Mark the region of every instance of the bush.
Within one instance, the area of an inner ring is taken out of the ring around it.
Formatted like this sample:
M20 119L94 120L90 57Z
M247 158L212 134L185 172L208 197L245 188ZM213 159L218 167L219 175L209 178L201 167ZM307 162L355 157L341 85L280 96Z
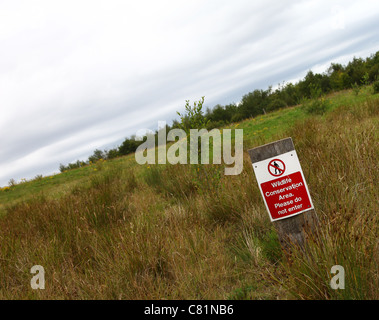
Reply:
M321 115L325 113L327 111L329 103L324 97L323 98L307 101L304 105L306 113L310 114Z
M222 120L218 120L220 121L213 121L209 122L206 129L209 130L211 130L215 128L221 128L225 126L226 124L226 122Z
M355 96L358 96L360 91L360 89L359 85L355 82L352 86L353 92Z
M13 179L10 179L8 183L9 187L13 187L17 185L17 184L16 180L12 178Z
M280 99L275 99L268 105L267 110L268 112L276 110L287 107L287 106L286 102Z
M374 94L375 94L379 93L379 80L375 81L377 82L374 82L373 86Z
M120 155L119 151L116 149L112 149L108 151L105 151L106 157L106 159L113 159L119 157Z
M88 158L88 160L94 163L102 159L106 159L107 157L106 153L104 151L97 149L96 149L93 154L93 155ZM79 160L78 162L78 167L80 167Z
M34 177L34 181L41 181L43 179L43 175L39 174Z
M234 122L239 122L243 120L244 120L244 116L240 113L237 113L233 115L231 121Z

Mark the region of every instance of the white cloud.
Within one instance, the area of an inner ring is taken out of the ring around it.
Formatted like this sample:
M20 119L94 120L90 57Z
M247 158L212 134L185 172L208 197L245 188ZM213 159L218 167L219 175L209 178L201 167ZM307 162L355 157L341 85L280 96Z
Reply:
M72 1L0 1L0 116L0 186L12 178L28 178L40 173L46 174L58 168L60 162L65 163L89 155L94 149L118 143L141 128L150 127L160 120L171 121L187 99L196 100L205 95L207 106L237 102L247 92L286 80L298 80L311 68L320 71L332 61L346 63L353 55L366 56L376 51L378 46L376 31L379 5L374 0L356 1L274 1L167 0L163 1L82 0Z

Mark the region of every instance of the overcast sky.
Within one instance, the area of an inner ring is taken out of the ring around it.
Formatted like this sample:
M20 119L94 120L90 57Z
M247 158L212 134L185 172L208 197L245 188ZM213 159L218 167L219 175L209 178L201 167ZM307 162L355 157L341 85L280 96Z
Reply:
M319 0L315 1L195 0L122 0L74 0L0 0L0 186L6 186L10 179L32 178L38 174L48 175L59 171L59 164L87 159L96 148L104 149L118 146L125 138L144 128L156 129L158 120L166 120L169 124L176 116L176 111L183 111L186 99L198 100L204 95L206 108L240 101L244 94L286 81L297 81L309 71L322 72L333 62L345 64L355 56L364 58L379 50L378 24L379 18L379 2L375 0L345 1Z

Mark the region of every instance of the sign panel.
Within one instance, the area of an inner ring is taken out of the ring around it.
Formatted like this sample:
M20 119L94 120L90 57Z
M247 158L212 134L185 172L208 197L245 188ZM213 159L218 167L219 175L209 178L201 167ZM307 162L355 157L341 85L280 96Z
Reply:
M271 221L274 221L291 217L297 215L314 208L309 193L298 158L297 154L295 150L290 151L258 162L253 163L254 172L263 198L267 209L269 213Z

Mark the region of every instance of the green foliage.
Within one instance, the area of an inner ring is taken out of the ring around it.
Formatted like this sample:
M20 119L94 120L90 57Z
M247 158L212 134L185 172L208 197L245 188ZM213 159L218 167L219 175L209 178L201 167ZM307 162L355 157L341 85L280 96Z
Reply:
M61 163L59 168L61 173L67 171L80 168L85 166L88 165L88 162L85 162L77 160L77 161L73 163L70 163L66 166L62 164Z
M36 181L41 181L43 179L43 175L39 174L35 176L34 179Z
M146 183L150 186L154 187L159 188L162 186L163 182L163 180L160 167L156 165L151 165L153 166L148 166L148 170L146 171L145 172L143 177Z
M11 178L8 183L9 187L13 187L17 185L17 183L15 179Z
M267 107L269 100L267 99L271 91L270 87L267 91L261 90L255 90L243 96L240 107L240 113L246 118L254 117L258 115L263 114L265 109L267 109Z
M241 288L239 288L237 289L232 292L227 299L230 300L252 300L252 296L253 296L255 291L257 290L256 286L245 286Z
M310 98L312 99L316 99L320 98L323 93L320 86L316 83L310 83L309 86Z
M365 63L363 59L354 57L352 61L349 62L346 68L346 72L349 77L349 84L348 82L349 88L354 82L361 83L364 81L365 71Z
M218 120L220 121L209 121L206 128L207 130L211 130L215 128L220 128L226 126L224 125L228 125L226 124L228 123L223 120Z
M282 251L278 237L276 232L273 229L269 231L262 235L260 239L257 239L257 243L262 249L262 253L270 262L275 263L279 261L281 259L282 255Z
M143 141L137 141L135 140L135 136L130 137L132 138L126 138L118 149L119 156L120 155L126 155L135 152L139 145L143 143Z
M369 80L370 82L374 82L374 81L378 80L379 70L379 64L373 64L370 69L369 72Z
M189 100L186 100L185 108L185 112L183 115L179 112L176 113L180 116L181 121L182 122L178 123L179 128L185 131L187 135L187 141L191 141L195 138L190 134L190 129L205 129L209 126L210 120L206 119L206 118L203 114L203 110L202 110L204 102L204 95L197 103L195 100L193 107L191 107ZM198 156L198 162L201 163L201 143L198 143L198 150L197 152ZM190 151L191 142L188 146L188 150ZM188 151L188 157L190 157L190 153Z
M378 80L374 82L373 85L373 90L374 94L375 94L379 93L379 80Z
M354 95L358 96L359 92L360 92L360 88L356 82L352 85L352 88Z
M362 84L367 86L368 85L370 84L370 77L367 71L362 78L361 83L362 81Z
M268 111L268 112L276 110L287 107L287 105L285 101L280 99L276 99L272 101L271 101L269 105L268 106L266 111Z
M143 178L146 184L153 188L157 191L167 196L172 197L179 199L186 198L196 191L195 181L193 177L193 171L190 166L180 165L161 166L155 165L149 165L143 174Z
M106 154L106 159L113 159L119 157L121 155L118 149L114 148L115 149L111 149L105 152Z
M324 97L322 97L322 98L310 100L306 102L304 106L305 108L306 113L316 115L323 115L327 110L329 106L329 104L328 100Z
M84 167L67 173L19 184L0 192L0 203L7 206L0 220L0 256L4 262L0 266L0 298L5 299L184 299L357 299L361 300L378 299L378 211L377 194L379 177L375 162L377 158L377 144L378 97L369 95L366 89L358 97L347 91L335 94L330 99L331 110L323 117L307 117L303 108L286 109L241 123L247 134L260 128L269 127L270 136L249 140L249 146L264 144L283 137L292 136L301 155L303 167L320 221L319 239L310 238L306 254L302 251L294 251L290 259L283 255L273 226L269 219L254 177L250 159L246 152L243 172L237 176L224 176L217 166L203 166L205 171L198 175L190 165L142 166L136 165L132 156L101 163L104 169L94 172L97 165ZM55 278L55 283L40 291L27 289L31 278L29 266L35 264L36 259ZM346 269L346 290L331 290L329 283L331 266L339 264ZM39 199L40 193L47 197Z
M233 115L231 121L232 122L239 122L243 120L244 118L244 117L241 113L237 113Z
M168 130L172 128L182 128L188 133L191 128L204 128L211 129L224 126L232 122L239 122L245 119L258 116L262 114L298 104L306 100L307 112L311 114L323 114L329 105L322 97L320 101L315 100L332 91L337 91L350 88L357 97L361 91L360 86L366 86L378 80L379 68L379 51L365 59L355 57L346 65L332 63L325 73L320 74L309 71L303 79L297 83L280 84L274 92L270 86L265 90L257 89L244 95L238 105L231 103L225 106L218 104L212 109L208 108L204 116L203 111L204 97L192 106L187 99L184 114L178 113L180 121L174 119L171 128L167 126ZM134 136L125 139L119 147L106 151L96 150L87 162L77 162L60 167L61 172L81 167L87 165L89 161L95 162L101 159L112 159L116 157L133 153L143 141L136 141ZM375 94L379 91L374 83L373 90Z
M89 162L95 163L96 162L102 159L106 159L107 157L105 152L101 150L97 149L93 152L93 155L88 158Z
M201 129L207 127L209 121L207 121L203 114L203 110L202 110L204 102L204 96L197 102L195 101L192 108L189 100L186 100L185 109L185 113L183 114L177 112L181 120L179 127L185 131L189 135L191 129Z

